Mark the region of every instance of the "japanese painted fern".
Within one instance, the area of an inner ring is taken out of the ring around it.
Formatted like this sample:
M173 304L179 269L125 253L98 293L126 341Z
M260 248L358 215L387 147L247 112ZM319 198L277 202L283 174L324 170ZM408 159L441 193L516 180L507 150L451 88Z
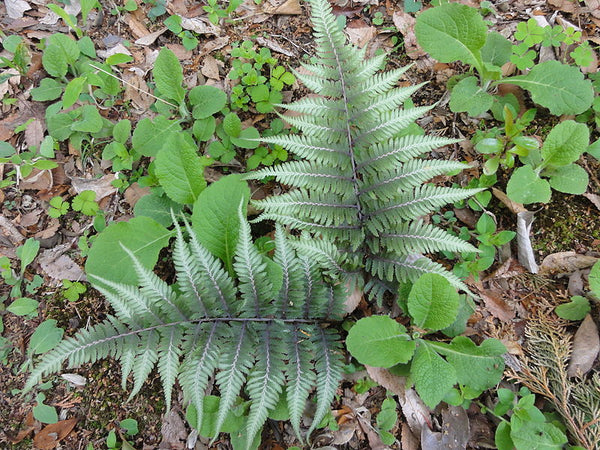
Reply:
M153 368L157 364L168 407L175 380L179 381L186 399L195 405L198 415L196 427L201 430L204 393L213 374L221 397L216 426L219 431L243 386L251 402L246 428L248 448L265 421L269 410L275 407L284 388L292 425L299 436L301 419L309 393L316 386L317 404L313 427L319 423L327 411L341 377L342 359L336 332L322 326L324 322L336 319L345 295L341 287L325 283L311 252L297 252L280 227L276 231L276 249L273 260L266 260L252 243L248 224L240 211L241 226L234 262L235 278L229 275L219 260L203 247L187 222L185 227L190 237L187 243L178 225L173 257L177 275L176 287L169 286L131 255L141 288L98 278L96 286L106 297L116 313L103 322L64 340L35 366L25 387L26 391L34 387L44 375L58 371L66 359L72 367L110 356L118 359L122 366L122 383L125 390L129 374L134 375L130 398L137 393Z
M255 202L255 206L263 210L262 219L270 219L294 228L318 234L345 252L345 269L366 271L367 289L377 292L401 281L413 280L426 271L442 274L456 286L465 289L463 283L440 265L424 257L421 253L439 251L478 251L464 241L422 221L421 217L448 203L463 199L479 191L473 189L447 188L424 183L434 176L465 168L464 164L452 161L417 159L420 154L457 141L445 138L410 134L407 127L431 108L427 107L400 108L404 101L422 86L394 87L407 68L379 72L385 61L384 56L367 59L364 51L348 44L333 15L327 0L311 0L312 19L317 45L315 64L303 64L310 74L296 73L297 77L319 96L303 99L282 107L302 115L285 119L301 131L302 135L282 135L262 139L267 142L281 145L304 161L293 161L248 174L246 178L259 179L273 175L279 182L299 188L288 193Z

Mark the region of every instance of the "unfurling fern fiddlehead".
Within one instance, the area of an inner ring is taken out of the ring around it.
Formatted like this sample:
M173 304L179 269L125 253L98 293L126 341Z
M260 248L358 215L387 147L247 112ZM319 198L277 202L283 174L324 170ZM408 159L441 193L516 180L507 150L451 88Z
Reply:
M338 319L345 296L343 288L325 282L315 257L305 247L297 252L280 227L276 231L276 250L272 261L261 255L251 241L250 228L240 208L240 230L234 262L235 278L230 276L221 262L200 243L191 227L186 222L185 229L191 238L186 242L181 228L176 226L177 235L173 255L177 276L176 287L169 286L130 254L139 279L140 288L97 278L96 286L106 297L116 313L103 322L62 341L56 348L44 355L32 372L23 391L29 391L47 374L59 371L63 362L76 366L110 356L119 360L122 366L122 383L125 390L128 376L132 373L134 382L130 397L137 393L153 368L157 365L168 407L174 382L178 380L186 398L197 409L197 430L201 429L205 392L213 373L221 396L215 427L219 430L244 385L251 403L246 430L248 448L285 390L290 419L296 433L300 436L300 423L308 396L315 384L317 403L312 431L327 412L341 377L342 360L337 332L322 327L324 323Z
M301 131L302 135L284 135L265 138L266 142L280 145L304 160L290 162L248 174L247 178L258 179L274 175L279 182L299 188L288 193L254 202L263 212L261 219L271 219L294 228L317 234L345 252L345 268L349 271L365 272L367 283L366 289L378 292L401 281L412 281L425 272L435 272L443 275L459 288L467 289L464 284L440 265L424 257L420 253L439 251L477 251L473 246L445 231L424 223L420 217L448 203L461 200L474 194L479 190L440 187L424 183L434 176L465 168L464 164L452 161L417 159L419 155L434 148L456 142L451 139L410 134L408 126L427 111L428 107L399 108L422 85L400 88L394 87L407 67L381 73L379 69L384 63L384 56L366 59L365 52L348 44L333 15L327 0L311 0L312 20L317 44L316 63L303 65L310 74L296 73L298 79L319 96L303 99L281 107L303 114L285 119Z

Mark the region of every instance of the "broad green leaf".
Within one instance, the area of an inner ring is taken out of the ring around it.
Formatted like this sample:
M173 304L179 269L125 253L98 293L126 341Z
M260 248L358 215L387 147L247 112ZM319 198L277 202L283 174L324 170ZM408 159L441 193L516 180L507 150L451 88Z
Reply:
M63 329L56 326L57 320L51 319L40 323L32 335L30 339L28 351L30 355L42 354L52 349L61 341L64 331Z
M42 58L42 62L43 66L47 73L53 77L57 78L61 78L65 76L67 72L68 68L67 58L62 50L57 46L49 46L44 50Z
M480 14L476 9L460 4L452 3L429 9L418 16L415 28L416 35L420 46L435 59L441 62L448 62L461 61L479 68L482 66L480 50L484 46L487 35L487 28Z
M78 46L76 41L65 34L61 33L52 34L48 39L49 46L56 47L60 49L65 58L68 64L74 63L78 59L80 54L80 50Z
M34 418L43 423L52 424L58 422L58 415L55 408L51 406L47 405L43 403L46 397L43 393L38 393L36 398L37 402L37 405L33 407L33 414Z
M573 296L570 302L559 305L555 309L556 314L560 317L567 320L576 321L583 320L588 313L589 313L591 309L589 301L585 298L581 296Z
M185 97L185 91L182 86L183 78L183 70L175 54L169 48L161 48L153 69L153 74L156 85L160 92L162 94L168 98L173 100L180 104L182 103Z
M177 121L172 121L159 114L153 121L149 118L145 118L139 121L133 133L132 140L132 145L136 152L144 156L155 157L159 151L165 144L171 135L181 131L181 127Z
M209 140L213 135L215 131L216 127L216 122L213 116L208 117L203 119L199 119L195 120L193 125L192 132L195 138L199 141L204 142Z
M76 77L69 82L65 88L65 90L62 101L63 101L63 109L71 108L70 107L77 102L81 93L86 82L86 77Z
M127 63L133 61L133 57L130 55L125 54L121 53L117 53L110 56L106 59L106 64L111 65L115 65Z
M579 123L572 120L567 120L556 125L547 136L541 149L541 153L545 165L562 166L577 161L587 148L589 143L589 129L585 124Z
M600 297L600 262L596 262L593 267L588 277L590 290Z
M511 437L516 448L521 449L552 450L558 450L563 449L563 445L567 443L568 441L564 433L554 425L550 423L541 423L530 421L526 421L518 428L513 425L511 428Z
M479 116L491 108L493 104L494 98L483 89L479 85L478 79L474 76L470 76L457 83L452 90L449 104L450 108L453 112L466 112L471 116Z
M136 217L127 222L120 222L111 224L98 235L89 253L85 266L87 274L108 279L114 282L137 285L137 275L131 268L131 260L128 254L120 247L121 243L134 253L143 265L151 270L156 263L160 250L166 246L172 233L164 227L149 217Z
M39 251L40 243L37 239L29 238L25 241L24 245L16 249L16 254L19 258L21 263L20 270L22 275L24 272L26 267L33 262Z
M204 177L204 167L208 164L198 154L198 149L196 144L189 134L185 133L172 134L163 147L158 153L155 162L155 171L161 185L171 199L181 204L190 204L195 202L199 194L207 186Z
M154 189L151 193L140 198L134 206L134 212L135 216L145 216L153 219L160 224L166 227L172 225L171 209L176 215L182 210L182 205L173 201L165 195L159 195Z
M551 191L549 183L545 180L541 179L529 165L525 165L516 169L509 180L507 186L507 194L510 199L519 203L528 204L538 202L546 203L550 201L551 195Z
M6 309L10 312L18 316L27 316L32 314L37 313L37 309L39 305L39 302L33 299L25 297L21 297L13 301Z
M77 110L81 112L80 119L71 125L72 130L93 133L99 132L102 129L103 123L102 117L96 107L92 105L84 105Z
M600 160L600 139L598 140L597 140L591 144L589 146L586 150L587 154L588 153L598 160Z
M113 128L113 136L116 141L120 143L125 144L129 138L131 134L131 121L128 119L123 119L116 123Z
M227 95L221 90L213 86L201 85L203 86L197 86L190 90L188 97L190 102L193 106L193 117L196 119L204 119L209 117L218 112L225 107L227 100Z
M223 122L223 128L226 134L231 137L239 137L242 130L241 119L238 117L236 113L229 113L224 117Z
M414 284L408 297L408 310L410 315L413 319L415 325L421 328L434 331L442 329L452 324L455 320L458 312L459 304L459 296L455 289L446 278L440 275L431 273L428 273L421 276Z
M481 54L483 61L500 67L510 60L510 57L512 53L512 43L506 38L499 33L495 32L487 33L485 44L481 49Z
M43 101L47 101L54 100L60 97L64 89L64 85L52 78L45 78L40 81L40 86L31 90L33 100L42 102Z
M506 348L499 340L493 339L486 339L478 346L468 338L464 336L457 336L448 344L436 342L429 342L428 344L439 353L445 356L448 362L454 367L457 379L459 383L477 391L482 391L495 385L500 381L504 368L504 360L501 355L506 354Z
M95 48L94 43L89 36L85 36L77 41L77 45L81 53L86 56L92 59L96 59L97 57Z
M557 61L547 61L534 66L528 74L510 77L502 81L520 86L530 92L533 101L549 109L553 115L572 114L580 114L591 106L594 95L591 81L585 79L579 68L563 64Z
M232 269L232 262L237 243L240 226L238 216L238 210L241 202L246 204L250 196L250 191L246 183L237 175L229 175L213 183L201 193L193 208L192 225L200 241L210 252L224 261L228 269Z
M360 320L350 329L346 342L348 350L360 363L372 366L388 368L401 363L408 363L415 352L415 343L407 333L406 328L388 316L371 316Z
M455 369L429 346L428 342L420 340L413 359L411 367L411 375L414 380L416 389L419 395L426 405L432 408L438 405L449 391L457 382Z
M582 194L587 190L589 179L587 171L577 164L570 164L568 165L559 167L552 171L549 177L549 182L551 187L558 191L570 194Z
M63 141L69 138L73 133L72 127L74 119L74 112L51 114L49 115L47 110L46 117L46 123L49 133L52 137L58 141Z
M258 147L260 143L260 136L258 130L254 127L249 127L244 129L239 133L238 137L231 137L231 142L235 145L242 148L250 149L254 149Z
M495 435L495 444L498 450L514 450L514 444L510 436L511 428L509 423L503 421L498 424Z

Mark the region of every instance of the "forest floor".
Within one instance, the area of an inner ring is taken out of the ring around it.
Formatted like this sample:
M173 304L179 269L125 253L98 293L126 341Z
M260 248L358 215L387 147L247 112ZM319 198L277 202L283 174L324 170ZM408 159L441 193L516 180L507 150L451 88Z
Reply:
M107 448L107 435L114 429L120 442L126 438L135 449L184 449L187 442L196 442L194 448L231 448L226 435L209 447L206 439L193 440L181 396L176 396L172 410L165 415L159 378L155 373L139 395L129 401L120 384L119 365L109 359L73 370L88 380L80 387L61 379L46 390L44 403L57 410L61 426L50 429L33 417L36 397L19 395L32 361L27 352L30 338L42 320L55 319L67 337L86 324L100 322L109 311L106 301L91 287L73 302L66 299L63 280L85 281L81 241L92 236L92 218L71 210L59 218L50 218L48 201L57 194L70 198L84 188L104 193L100 206L111 220L131 219L135 202L146 192L135 183L122 192L110 186L114 174L97 153L84 154L64 145L56 154L59 168L35 173L0 190L0 256L7 256L18 272L17 248L28 238L36 238L41 244L40 252L23 273L31 297L40 303L34 315L16 315L8 311L11 286L0 283L1 346L0 350L0 448L31 449L36 435L38 448L87 449ZM168 0L165 13L150 21L152 2L136 0L137 8L130 12L118 7L123 2L101 1L102 9L93 9L83 29L100 52L114 52L116 45L133 56L133 61L123 66L132 85L144 86L159 48L167 45L182 63L187 87L211 83L229 93L236 82L228 78L234 45L247 39L269 50L285 68L297 68L303 55L314 53L307 3L300 0L245 2L218 26L210 24L202 3L189 0ZM508 349L506 380L518 378L527 345L526 324L531 317L550 316L554 307L583 292L591 265L600 257L600 164L586 153L579 162L591 177L586 196L555 193L548 204L535 204L531 240L538 264L548 257L541 273L531 274L518 262L516 242L504 246L492 266L476 279L471 275L466 281L480 297L465 334L476 339L499 337ZM471 161L474 167L451 180L464 186L481 174L482 157L467 140L477 131L500 125L490 116L476 119L449 111L446 81L466 70L460 65L435 62L418 49L414 32L414 13L404 13L403 2L386 0L333 1L334 13L345 18L349 39L372 55L381 50L389 53L388 68L413 64L406 76L407 83L429 83L412 97L416 105L438 104L419 124L429 133L464 139L462 143L435 151L435 157ZM19 35L29 43L31 63L25 75L0 81L0 140L21 148L39 144L45 135L45 104L31 100L31 91L44 76L38 43L54 32L70 33L61 19L54 18L43 1L6 0L0 7L0 28L6 35ZM332 412L339 429L324 428L315 432L313 448L386 448L372 431L386 389L374 385L368 390L367 373L363 370L347 375ZM484 2L494 11L486 16L492 29L510 35L517 25L535 15L544 17L552 24L564 19L580 28L595 49L600 43L600 2L521 0ZM468 410L469 448L493 448L496 422L480 410L490 400L484 396ZM493 197L486 209L495 216L498 230L517 231L517 210L502 196L508 174L500 172ZM101 113L115 122L124 114L134 123L152 115L149 107L153 100L141 91L126 88L127 108L117 104ZM173 13L196 21L198 47L186 51L180 38L164 27L163 21ZM269 420L264 432L262 448L280 449L299 444L288 424ZM473 228L481 212L448 206L441 220L452 226ZM238 154L230 163L212 165L211 176L244 170L249 154ZM530 136L542 136L557 118L541 113L527 130ZM302 97L307 92L297 82L283 91L285 102ZM265 115L248 112L241 115L260 130L268 124ZM129 437L117 424L127 418L137 420L140 430ZM406 431L402 416L391 431L406 448L415 448L400 435ZM356 314L391 313L363 302ZM550 318L567 333L574 334L578 325ZM0 181L5 180L11 164L0 164ZM15 129L31 119L36 123L22 132ZM598 71L597 55L587 72ZM592 142L599 137L598 131L592 128ZM479 8L477 0L462 2ZM438 255L435 259L450 264Z

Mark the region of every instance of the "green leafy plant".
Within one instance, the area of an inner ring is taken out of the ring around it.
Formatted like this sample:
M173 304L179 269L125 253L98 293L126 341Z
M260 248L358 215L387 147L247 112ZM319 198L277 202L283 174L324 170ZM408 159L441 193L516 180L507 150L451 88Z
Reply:
M74 302L78 300L81 294L85 293L87 289L83 283L76 281L64 280L62 281L63 289L63 295L68 301Z
M215 371L221 398L214 429L220 430L244 383L251 402L246 427L246 448L249 448L271 409L277 404L285 384L287 406L294 429L299 434L300 422L309 393L316 383L317 407L311 433L327 411L341 377L342 362L336 333L321 326L323 322L335 320L345 298L344 289L325 282L314 254L318 249L309 250L306 244L297 252L280 227L275 234L276 248L273 260L261 255L251 241L250 228L245 218L243 195L236 195L241 204L235 217L220 215L222 205L215 205L212 210L204 208L203 213L231 224L228 229L212 227L208 233L195 234L194 228L207 225L185 223L183 229L176 224L176 239L173 255L177 276L178 289L171 288L143 264L134 252L123 246L123 252L130 257L141 288L90 274L96 288L102 292L113 307L116 315L63 341L35 366L25 387L26 391L34 387L43 375L58 371L65 360L72 366L111 355L122 363L124 389L130 373L135 381L130 391L130 397L139 391L152 368L157 364L168 408L175 379L179 380L187 400L194 404L197 412L196 427L201 430L204 395L209 379ZM218 258L223 248L229 252Z
M43 279L37 274L30 280L25 277L25 272L28 266L33 262L39 251L40 245L39 241L29 237L24 244L16 249L16 254L20 261L20 266L18 271L14 270L8 257L4 256L0 257L0 276L7 285L12 287L8 297L12 299L11 303L6 309L10 312L16 315L31 318L37 316L39 303L38 301L25 295L35 293L43 283Z
M227 2L227 7L222 7L219 0L207 0L207 5L203 6L203 9L208 13L208 17L211 23L218 26L220 19L229 17L243 2L243 0L234 0Z
M471 117L482 114L491 108L499 100L487 91L503 83L514 84L528 90L534 102L549 109L553 115L572 114L580 114L591 106L593 98L592 82L585 80L579 68L556 61L548 61L534 65L527 74L508 77L502 77L501 66L510 60L512 54L525 64L530 65L535 57L534 52L527 49L529 45L544 41L546 33L542 27L534 28L527 21L517 33L517 38L523 38L525 44L517 48L514 54L511 42L498 33L489 33L486 24L477 10L468 6L456 3L450 3L429 9L418 16L415 31L420 46L438 61L447 63L459 61L470 66L477 72L477 76L468 76L460 80L451 90L450 108L456 112L466 111ZM549 38L549 46L555 42L555 38Z
M381 439L384 444L389 446L396 442L396 437L390 432L396 425L398 418L396 401L392 398L388 397L382 403L380 412L377 414L376 418L377 430Z
M10 164L13 168L4 174L4 180L0 181L0 187L6 187L14 184L22 179L26 178L32 173L34 169L41 170L49 170L57 167L57 163L51 160L54 156L53 139L47 137L38 148L32 148L25 151L18 152L12 145L6 142L0 142L0 164Z
M576 295L571 298L570 302L564 303L555 308L555 313L560 317L567 320L578 321L584 319L591 310L590 300L583 296ZM589 282L589 291L588 296L596 300L600 299L600 263L596 262L593 266L588 278Z
M255 49L252 41L245 41L231 50L231 57L236 58L232 62L232 69L228 76L234 80L239 80L239 83L232 88L231 103L234 108L248 110L250 103L254 104L257 111L261 113L271 112L275 106L281 102L282 98L281 92L285 85L292 85L296 79L292 73L285 70L283 66L278 65L277 59L273 57L269 49L265 48Z
M533 17L526 22L520 22L513 37L521 43L512 46L512 53L509 60L516 65L519 70L524 70L533 67L537 54L533 47L539 44L543 47L560 47L562 44L569 45L582 42L582 35L580 31L576 31L573 27L564 28L559 25L541 27ZM586 67L591 63L592 51L586 41L575 48L570 54L576 64L582 67Z
M61 196L56 196L49 200L49 207L48 214L51 217L56 218L60 217L64 215L68 212L70 205L68 201L64 201Z
M547 136L540 150L532 148L526 156L520 158L525 164L514 171L507 185L506 194L514 201L525 204L537 202L546 203L550 201L552 188L561 192L573 194L583 194L587 188L589 178L585 169L575 163L589 146L589 130L586 125L567 120L554 127Z
M524 387L519 390L518 394L508 389L502 388L497 390L498 402L493 409L484 409L502 420L495 431L495 444L499 450L524 450L534 448L562 449L564 444L569 443L565 434L553 421L535 406L536 396ZM504 418L505 415L509 415L508 419Z
M75 196L72 201L71 206L74 211L79 211L85 215L91 216L95 216L99 211L99 205L95 200L96 196L96 192L89 190L85 190Z
M384 55L365 60L364 52L348 45L326 2L319 0L312 3L312 16L317 44L317 63L303 65L312 74L296 76L321 97L303 99L284 107L304 115L286 119L303 133L262 138L265 142L280 145L303 160L284 163L248 174L246 178L259 179L273 175L279 182L299 188L291 192L254 203L257 208L264 210L261 219L272 219L287 226L320 235L324 255L332 245L343 250L344 260L330 260L381 301L381 292L388 289L394 292L398 282L417 279L423 272L443 273L455 286L466 289L464 284L440 265L424 257L420 253L442 250L455 251L477 251L474 247L464 241L420 220L422 216L447 203L467 198L481 190L442 187L424 183L435 175L463 169L465 164L451 161L416 159L420 155L433 148L455 142L451 139L412 134L411 123L427 111L428 107L399 108L421 85L394 89L395 83L407 69L403 68L383 73L377 73L384 62Z
M463 327L471 313L463 314L465 298L461 298L445 278L436 274L424 274L415 282L401 307L411 319L412 327L411 331L388 316L373 316L359 320L349 331L346 343L349 352L362 364L388 368L398 365L409 365L410 378L423 401L432 408L442 401L451 397L456 391L453 387L458 384L463 394L459 394L458 404L462 403L462 395L474 398L500 381L504 368L504 361L501 355L507 350L499 340L487 339L479 346L466 337L455 335L463 332L456 326ZM424 338L427 334L440 330L454 337L450 343L431 341Z
M0 56L0 68L10 67L17 70L19 74L26 75L31 61L31 53L29 47L23 38L17 35L10 35L6 36L1 32L0 37L2 37L2 46L7 52L12 53L12 57ZM3 82L8 77L15 76L10 74L0 75L0 82Z
M181 24L182 20L181 16L176 15L172 15L164 21L164 25L173 33L182 40L182 44L186 50L193 50L198 46L199 42L195 35L189 30L184 30Z

